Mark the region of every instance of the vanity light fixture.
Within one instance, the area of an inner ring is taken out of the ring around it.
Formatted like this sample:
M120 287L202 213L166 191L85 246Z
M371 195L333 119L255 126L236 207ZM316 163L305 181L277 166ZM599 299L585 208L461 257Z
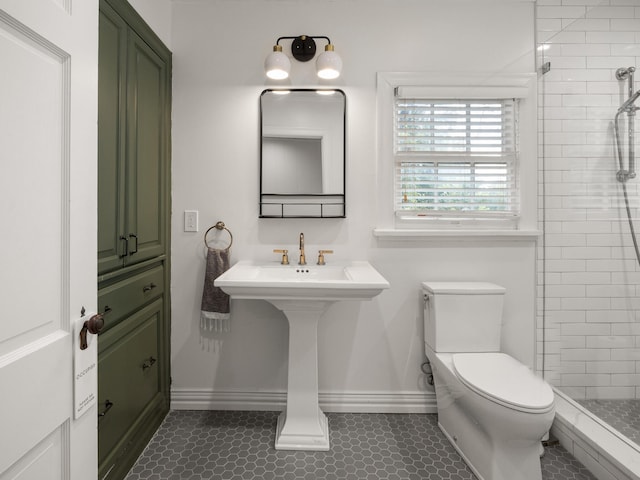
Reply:
M322 39L328 41L324 51L319 55L316 61L316 67L318 76L323 79L335 79L340 75L342 67L342 61L339 55L334 51L334 47L329 38L325 36L315 36L302 35L295 37L291 36L279 37L272 51L265 60L265 71L267 76L273 79L280 80L288 78L291 66L290 58L282 51L281 40L292 40L291 47L291 51L293 58L301 62L307 62L314 58L316 53L316 43L314 39Z

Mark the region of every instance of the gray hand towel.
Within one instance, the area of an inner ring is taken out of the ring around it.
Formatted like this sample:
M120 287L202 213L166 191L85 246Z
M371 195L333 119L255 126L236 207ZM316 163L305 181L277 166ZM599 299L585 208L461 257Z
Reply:
M214 280L223 273L230 268L230 253L229 249L222 250L218 249L208 248L207 261L204 284L201 307L201 327L206 330L220 332L229 330L230 308L229 295L225 293L218 287L214 286Z

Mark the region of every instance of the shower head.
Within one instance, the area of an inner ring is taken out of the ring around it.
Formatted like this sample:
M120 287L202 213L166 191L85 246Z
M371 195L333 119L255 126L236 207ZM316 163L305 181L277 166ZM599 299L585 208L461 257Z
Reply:
M626 68L618 68L615 75L618 80L623 80L629 77L630 76L632 76L635 71L635 67L630 67Z
M618 112L618 113L625 112L631 112L638 108L639 107L632 107L632 105L637 99L640 95L640 90L638 90L632 95L619 107Z

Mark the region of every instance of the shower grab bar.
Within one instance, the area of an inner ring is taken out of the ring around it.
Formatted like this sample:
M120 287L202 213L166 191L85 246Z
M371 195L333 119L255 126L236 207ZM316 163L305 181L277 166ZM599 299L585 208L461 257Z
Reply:
M624 110L620 110L615 114L614 127L618 157L619 167L616 177L618 181L624 183L628 180L636 177L635 164L634 125L635 111L631 112L627 112L628 116L628 169L624 169L622 153L619 130L619 115Z

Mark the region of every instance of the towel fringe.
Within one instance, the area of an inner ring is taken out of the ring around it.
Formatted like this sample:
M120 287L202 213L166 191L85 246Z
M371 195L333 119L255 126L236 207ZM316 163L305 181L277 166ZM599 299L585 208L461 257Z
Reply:
M201 311L201 328L205 331L219 333L230 332L230 314L228 313Z

